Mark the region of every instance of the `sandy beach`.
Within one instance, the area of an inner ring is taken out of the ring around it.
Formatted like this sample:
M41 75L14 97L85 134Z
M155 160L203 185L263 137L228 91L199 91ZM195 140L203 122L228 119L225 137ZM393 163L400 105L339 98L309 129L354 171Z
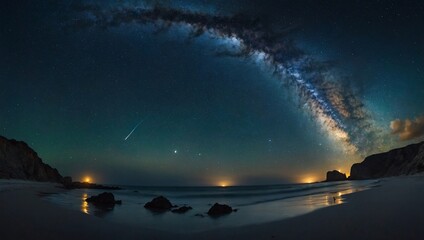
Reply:
M390 178L381 180L381 186L361 192L351 194L346 196L347 203L321 209L302 216L262 225L250 226L234 229L227 229L216 233L210 234L206 233L198 236L199 239L317 239L424 239L424 230L422 227L424 223L424 209L422 206L424 199L424 176L411 176L407 177Z
M0 187L0 226L8 231L2 231L1 235L1 239L141 239L170 239L172 235L146 229L142 229L105 221L102 219L91 215L87 215L77 211L70 210L44 200L39 195L59 192L65 190L58 188L58 184L51 183L21 182L14 187ZM3 180L2 185L8 182ZM13 179L12 182L17 182Z
M346 196L346 204L337 205L317 210L304 215L270 223L231 228L226 228L198 233L186 234L177 234L106 221L101 218L89 215L54 204L42 199L39 195L64 191L55 184L47 183L21 182L13 184L8 184L9 180L3 180L0 184L0 203L1 207L0 216L0 226L8 231L2 231L2 239L146 239L423 239L424 209L421 205L424 200L424 176L403 177L382 179L380 186L369 190L351 194Z

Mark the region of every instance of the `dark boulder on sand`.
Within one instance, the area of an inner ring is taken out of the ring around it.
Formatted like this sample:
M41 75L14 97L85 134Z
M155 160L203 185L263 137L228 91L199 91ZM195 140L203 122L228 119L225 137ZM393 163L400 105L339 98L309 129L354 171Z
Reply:
M123 202L120 200L115 200L114 196L112 193L108 192L104 192L96 196L92 196L86 199L85 201L89 203L93 203L94 205L103 206L113 206L116 204L120 204Z
M215 203L209 210L207 214L211 216L219 216L229 214L233 212L232 206L231 208L230 206L223 204Z
M346 174L340 172L336 170L332 170L334 171L328 171L326 175L326 180L327 182L332 181L342 181L347 180Z
M170 201L166 198L162 196L161 196L154 198L152 201L148 202L144 205L144 207L150 210L157 211L166 211L170 210L173 206Z
M172 210L173 213L185 213L193 208L189 206L183 206Z

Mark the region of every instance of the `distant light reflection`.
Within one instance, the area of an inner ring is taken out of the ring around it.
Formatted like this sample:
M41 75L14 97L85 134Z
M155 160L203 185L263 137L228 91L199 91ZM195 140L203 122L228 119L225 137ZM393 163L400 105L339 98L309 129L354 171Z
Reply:
M342 191L329 193L326 196L326 204L324 204L328 206L331 205L335 205L342 204L346 202L343 196L349 194L366 189L367 188L360 188L354 189L356 188L351 188Z
M332 205L336 205L344 203L344 201L342 197L342 192L336 192L334 193L328 193L326 196L326 204L327 206Z
M88 197L87 193L83 193L81 200L82 200L81 207L81 211L85 213L85 214L89 214L89 206L87 202L85 201Z

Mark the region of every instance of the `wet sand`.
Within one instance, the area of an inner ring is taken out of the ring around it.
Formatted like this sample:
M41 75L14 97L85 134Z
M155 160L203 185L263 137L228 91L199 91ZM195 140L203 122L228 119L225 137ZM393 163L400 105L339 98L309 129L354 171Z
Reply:
M320 209L304 215L269 223L241 227L225 228L198 233L184 234L178 234L116 223L57 205L40 198L39 193L55 193L63 190L50 183L38 183L24 182L18 185L7 184L8 180L0 180L0 213L1 239L233 239L378 239L424 239L424 176L410 176L404 177L381 179L381 187L351 194L345 196L347 203Z

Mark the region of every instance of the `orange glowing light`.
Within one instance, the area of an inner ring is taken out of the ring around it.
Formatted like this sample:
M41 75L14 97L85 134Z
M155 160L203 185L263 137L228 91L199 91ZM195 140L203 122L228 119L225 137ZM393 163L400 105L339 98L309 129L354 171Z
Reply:
M315 182L315 179L312 177L307 177L303 179L302 182L303 183L308 183L309 184Z
M84 182L90 183L92 179L89 177L85 177L83 181Z
M230 185L228 181L222 181L217 184L217 185L221 187L228 187Z

